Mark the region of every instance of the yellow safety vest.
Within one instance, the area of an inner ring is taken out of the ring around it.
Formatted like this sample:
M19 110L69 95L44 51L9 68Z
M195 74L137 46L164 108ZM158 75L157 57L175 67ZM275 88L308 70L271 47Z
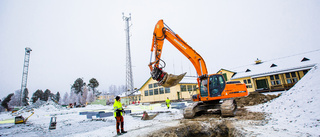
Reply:
M116 116L117 109L122 110L123 110L122 105L120 101L115 100L114 105L113 103L114 113L115 118L117 115ZM122 112L120 112L120 113L122 117Z
M170 100L169 99L165 99L167 100L165 101L168 108L170 105Z

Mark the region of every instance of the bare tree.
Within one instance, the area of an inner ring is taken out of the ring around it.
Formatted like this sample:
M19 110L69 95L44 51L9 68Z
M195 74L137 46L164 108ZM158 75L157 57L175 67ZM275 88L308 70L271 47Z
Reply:
M94 96L93 91L89 91L88 93L87 102L90 103L94 102L95 100L95 94Z
M120 85L119 87L118 85L118 90L119 94L122 94L123 92L127 92L127 89L125 85Z
M84 87L83 88L83 93L80 100L80 104L86 104L87 97L88 93L88 90L86 86Z
M63 105L68 105L69 103L69 96L67 92L66 92L63 97L62 102Z
M76 93L72 90L71 89L70 96L68 102L68 103L72 103L76 102L77 97Z
M119 94L117 90L117 87L114 85L110 85L109 88L109 93L116 95L120 95Z
M20 90L16 90L15 93L11 98L10 102L8 104L9 107L18 106L20 106L20 99L21 95L20 97L21 93L20 95Z

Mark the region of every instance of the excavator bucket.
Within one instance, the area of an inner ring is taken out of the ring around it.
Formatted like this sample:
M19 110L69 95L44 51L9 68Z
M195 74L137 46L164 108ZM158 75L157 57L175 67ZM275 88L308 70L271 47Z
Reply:
M169 87L177 85L183 78L186 74L187 72L184 73L179 75L167 74L164 76L163 80L159 82L160 85L164 87Z

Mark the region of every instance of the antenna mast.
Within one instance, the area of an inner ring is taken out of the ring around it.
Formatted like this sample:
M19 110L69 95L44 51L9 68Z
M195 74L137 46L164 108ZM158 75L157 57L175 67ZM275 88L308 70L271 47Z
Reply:
M21 88L19 102L20 102L20 106L24 105L23 104L22 102L23 98L23 93L27 86L28 69L29 65L30 55L30 51L31 53L32 49L28 47L26 47L25 50L25 55L23 69L22 79Z
M129 13L129 17L124 16L124 13L122 13L123 15L123 19L125 22L126 41L126 87L127 91L126 92L126 96L131 95L134 91L133 77L132 72L131 53L130 50L130 39L129 26L130 28L129 23L130 20L131 22L131 13Z

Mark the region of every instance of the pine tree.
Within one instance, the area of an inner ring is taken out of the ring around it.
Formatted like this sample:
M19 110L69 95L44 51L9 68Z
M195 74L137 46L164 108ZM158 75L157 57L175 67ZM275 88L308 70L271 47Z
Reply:
M85 85L85 82L84 84L83 79L79 78L74 82L74 83L71 88L76 94L77 94L81 93L82 96L83 93L82 89Z
M13 93L9 94L1 103L1 107L2 106L8 110L9 110L8 102L9 103L11 99L11 97L15 94Z
M42 101L48 101L48 100L51 96L51 91L48 89L46 89L43 95L43 99L45 99Z
M28 103L29 99L28 95L29 93L27 88L25 88L22 95L23 96L22 99L22 106L26 106L29 105L29 101Z
M55 99L58 103L60 100L60 93L58 91L55 96Z
M38 89L37 91L33 93L31 100L32 103L35 103L38 99L43 100L45 100L43 98L43 94L44 94L42 90Z
M102 93L95 89L99 86L99 82L94 78L93 78L89 80L89 84L88 85L93 91L93 93L96 97L100 95Z

